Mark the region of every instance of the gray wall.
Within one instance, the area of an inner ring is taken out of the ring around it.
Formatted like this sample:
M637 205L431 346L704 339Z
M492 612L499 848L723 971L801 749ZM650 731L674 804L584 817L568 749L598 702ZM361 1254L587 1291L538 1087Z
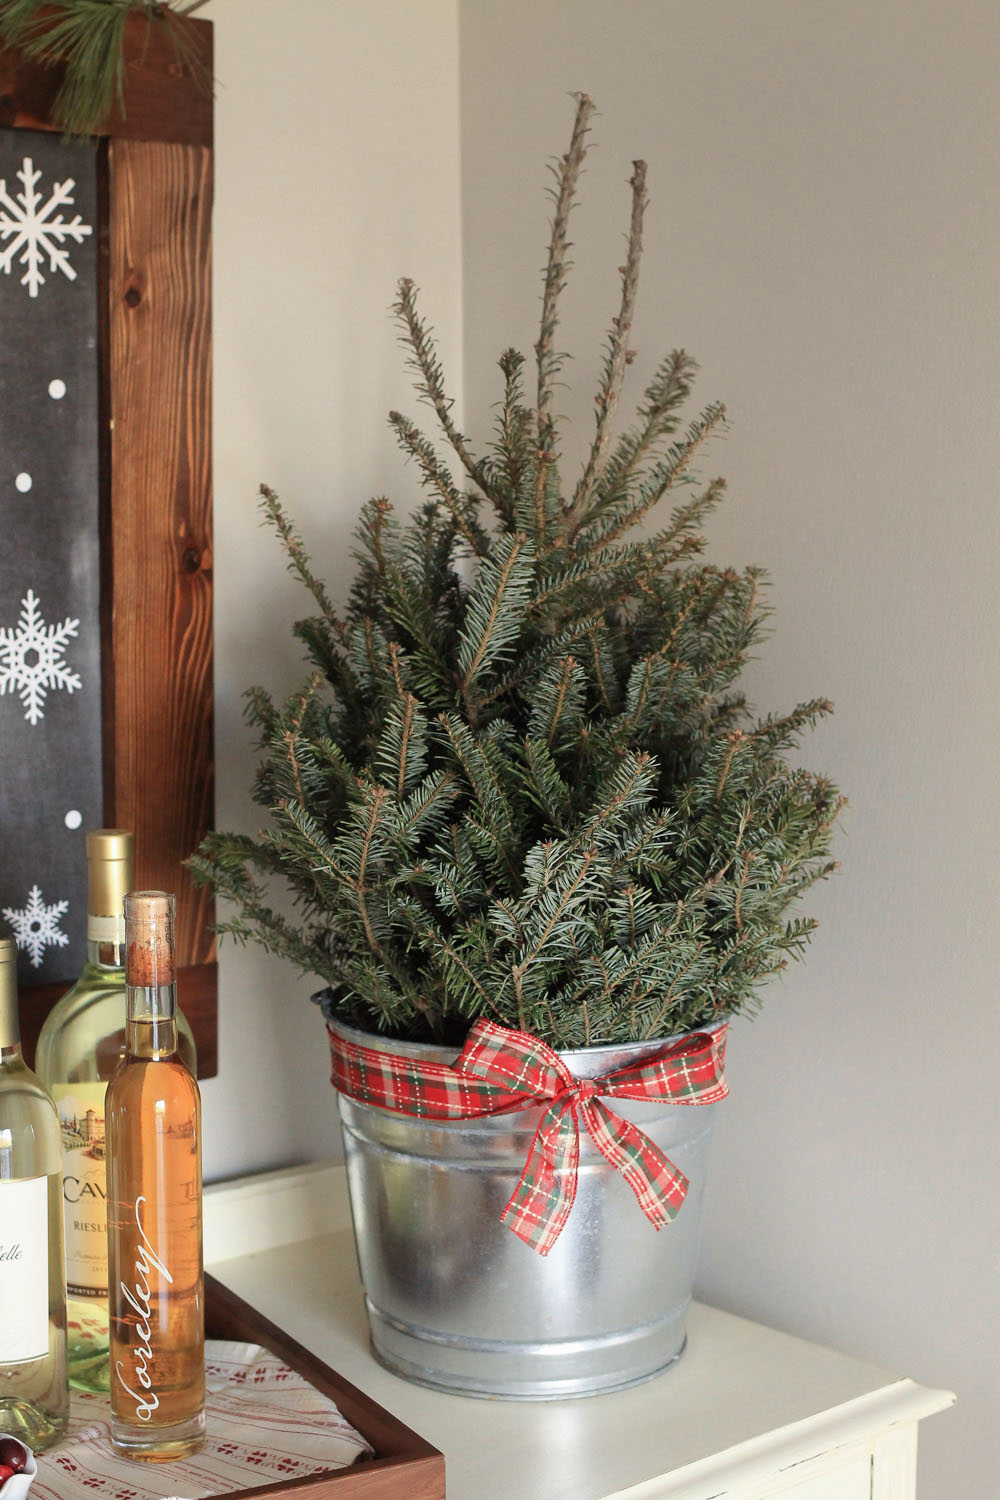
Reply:
M730 478L731 500L710 528L716 560L765 565L773 575L774 632L752 674L752 696L768 711L820 694L835 699L837 715L803 746L805 763L834 775L852 799L838 849L844 868L810 903L823 923L806 962L769 990L760 1019L734 1027L729 1066L732 1087L714 1152L699 1290L703 1298L958 1391L958 1408L927 1423L921 1439L921 1500L996 1493L1000 1411L996 1080L1000 1066L997 840L1000 661L996 639L999 148L996 75L1000 14L992 0L843 0L832 6L798 0L626 0L463 0L461 52L467 426L480 430L497 387L489 360L509 341L530 347L545 240L544 159L565 149L573 106L566 91L586 89L602 111L572 236L576 264L562 346L573 353L566 377L585 399L592 390L606 321L614 310L632 157L648 158L651 198L635 335L635 392L661 350L683 344L702 362L701 398L727 401L733 425L701 467ZM567 397L564 408L590 434L587 400Z
M601 110L573 237L577 267L567 300L567 414L588 434L590 393L616 291L632 157L649 159L651 193L633 392L663 349L682 343L702 362L701 397L727 400L733 425L703 469L728 475L732 499L712 527L713 557L770 568L777 619L749 686L764 710L826 693L838 714L806 743L804 759L840 779L852 802L838 846L844 869L811 903L822 924L807 961L770 989L761 1018L736 1027L707 1208L701 1296L959 1392L958 1409L928 1422L921 1438L921 1500L995 1491L999 1212L995 1193L998 929L995 862L1000 671L995 624L998 165L995 67L1000 14L992 0L753 0L373 0L214 0L218 50L218 206L216 218L216 482L219 825L256 826L246 793L253 762L238 695L251 680L284 691L301 671L288 628L303 604L256 518L253 495L261 478L278 487L342 593L350 572L344 549L359 502L382 489L405 505L416 493L383 423L409 391L387 312L399 274L415 276L452 370L464 351L465 424L482 437L498 392L494 360L507 343L532 344L546 232L545 160L565 149L575 88L590 91ZM322 1035L304 983L270 960L225 945L222 950L221 1077L206 1084L206 1165L214 1176L338 1151Z
M283 697L305 676L301 649L290 633L293 621L312 612L305 591L288 577L276 537L260 527L256 496L261 480L278 490L336 598L344 595L352 573L349 551L358 509L370 495L386 492L405 509L418 493L414 471L399 459L385 418L390 408L407 405L409 385L390 312L399 276L409 274L422 283L447 365L460 374L461 231L459 213L457 6L452 2L413 6L409 0L365 0L365 5L314 0L218 0L205 12L216 26L216 207L214 221L214 333L217 826L256 830L260 814L247 795L257 757L242 717L242 693L253 682ZM225 941L220 949L220 1076L204 1085L206 1174L215 1178L293 1161L340 1155L340 1140L321 1016L307 999L313 986L276 960Z

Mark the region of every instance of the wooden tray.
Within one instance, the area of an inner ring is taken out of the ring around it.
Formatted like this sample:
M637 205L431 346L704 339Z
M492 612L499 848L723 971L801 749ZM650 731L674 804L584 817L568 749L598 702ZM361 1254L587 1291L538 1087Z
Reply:
M275 1497L340 1500L445 1500L445 1456L380 1405L344 1379L211 1275L206 1274L206 1337L262 1344L335 1402L342 1416L366 1438L375 1451L374 1459L359 1458L351 1467L321 1472L312 1476L225 1493L219 1500L270 1500Z

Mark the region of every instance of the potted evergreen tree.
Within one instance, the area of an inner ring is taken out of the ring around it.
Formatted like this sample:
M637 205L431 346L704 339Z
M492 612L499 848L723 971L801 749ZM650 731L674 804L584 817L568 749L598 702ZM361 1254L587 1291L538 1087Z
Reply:
M633 423L617 434L615 421L627 368L646 199L645 164L635 162L628 248L596 398L596 431L580 472L566 476L554 403L559 298L567 275L567 225L585 151L591 100L579 97L569 150L559 162L531 402L523 355L507 349L493 444L478 458L456 426L436 350L407 279L395 307L417 382L455 459L452 467L406 415L389 416L399 446L416 463L428 498L406 522L381 498L362 511L356 578L345 610L335 608L277 497L265 487L262 504L316 610L295 627L314 670L283 705L254 687L247 700L263 751L253 795L270 817L261 835L211 834L191 866L236 908L219 927L320 977L347 1135L349 1172L376 1352L404 1374L453 1388L539 1396L606 1388L648 1375L678 1354L694 1265L707 1112L674 1107L721 1098L725 1017L753 1008L760 984L802 953L814 923L794 911L803 891L831 871L831 829L842 802L833 784L788 760L800 734L831 707L822 698L758 719L736 684L766 620L763 573L704 562L702 524L723 498L724 481L695 482L694 459L725 420L721 404L685 417L695 366L684 350L667 354L648 385ZM280 914L266 894L272 877L290 885L299 920ZM624 1185L656 1225L675 1214L690 1179L689 1208L665 1235L652 1235ZM578 1123L584 1124L582 1194L562 1240L577 1179ZM510 1286L525 1317L511 1321Z

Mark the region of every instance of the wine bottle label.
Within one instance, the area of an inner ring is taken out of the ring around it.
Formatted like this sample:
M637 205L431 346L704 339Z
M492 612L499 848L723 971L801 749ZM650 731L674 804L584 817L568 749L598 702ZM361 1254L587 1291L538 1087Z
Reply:
M100 916L89 913L87 919L87 938L89 942L124 944L125 938L125 923L123 915Z
M49 1252L48 1197L48 1177L0 1181L0 1366L43 1358L49 1351L48 1256Z
M54 1085L51 1090L59 1116L62 1134L62 1158L67 1287L68 1294L82 1297L106 1298L108 1290L108 1266L105 1145L105 1081Z
M136 1420L149 1422L160 1405L160 1398L154 1387L154 1378L161 1366L166 1322L163 1315L164 1302L169 1303L164 1283L171 1287L175 1279L154 1246L145 1223L147 1199L141 1194L134 1203L133 1226L128 1223L119 1238L119 1250L127 1239L135 1261L128 1267L119 1267L129 1278L129 1285L122 1279L115 1290L119 1319L131 1323L131 1339L121 1352L129 1355L128 1361L114 1360L112 1411L119 1416L126 1401L134 1404ZM154 1340L158 1346L154 1358Z

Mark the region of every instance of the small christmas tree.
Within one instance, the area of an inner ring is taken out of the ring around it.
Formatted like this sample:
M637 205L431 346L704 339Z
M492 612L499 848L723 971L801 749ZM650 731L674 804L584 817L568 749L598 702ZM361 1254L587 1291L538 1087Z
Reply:
M389 417L402 450L416 462L429 498L405 525L380 498L361 513L357 575L344 613L337 612L275 494L262 490L264 510L319 612L295 626L315 671L280 708L260 687L247 694L263 753L253 794L271 821L257 839L219 832L206 839L191 868L237 906L219 930L257 942L326 982L325 1010L364 1029L459 1044L478 1016L532 1032L561 1049L671 1035L752 1006L758 985L803 951L814 923L789 912L810 884L829 873L831 828L842 802L829 780L788 764L786 754L830 703L815 699L782 716L755 719L735 684L766 618L760 569L737 571L694 560L704 547L701 524L723 497L723 480L694 485L692 461L725 417L720 404L683 423L695 365L683 350L667 355L651 380L631 427L612 431L627 366L646 196L644 163L635 163L628 249L596 399L596 433L578 478L564 485L553 395L562 360L555 347L559 298L567 275L567 225L584 154L591 100L580 96L569 151L559 162L536 361L537 397L526 405L524 356L510 349L502 355L503 397L489 454L477 459L454 422L438 358L410 281L401 282L396 310L418 384L458 462L457 479L423 432L397 411ZM267 879L286 879L301 920L291 921L268 904ZM659 529L639 528L668 496L675 506Z

